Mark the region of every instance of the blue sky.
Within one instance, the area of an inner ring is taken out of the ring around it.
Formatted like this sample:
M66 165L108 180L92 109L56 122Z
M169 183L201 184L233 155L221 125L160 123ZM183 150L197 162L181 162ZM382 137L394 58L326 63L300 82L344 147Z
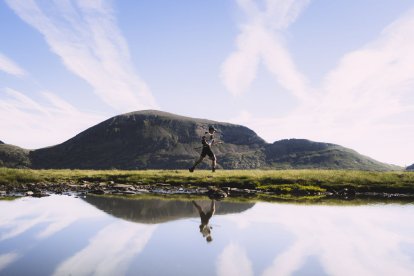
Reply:
M63 142L83 130L114 115L142 109L157 109L188 116L237 123L250 127L269 142L287 138L304 138L343 145L381 161L406 166L414 162L414 35L414 3L410 0L355 0L341 1L319 0L219 0L207 1L185 0L177 1L155 0L150 1L6 0L0 3L0 140L27 148L37 148Z

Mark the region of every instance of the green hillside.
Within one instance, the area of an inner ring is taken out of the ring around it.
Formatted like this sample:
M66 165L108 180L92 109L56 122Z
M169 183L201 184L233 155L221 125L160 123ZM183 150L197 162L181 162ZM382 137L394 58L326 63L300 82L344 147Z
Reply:
M19 147L12 145L4 144L4 143L0 141L0 167L21 168L30 168L31 166L31 162L29 156L29 150L23 149Z
M335 144L315 142L302 139L290 139L274 142L273 144L266 146L266 160L270 167L274 168L287 169L296 168L294 169L315 168L338 169L378 170L380 171L395 170L400 170L401 168L397 166L385 164L368 157L362 155L355 151Z
M140 111L113 117L79 134L73 138L59 145L33 151L30 155L35 168L80 168L109 169L113 168L120 169L168 169L185 168L189 166L199 154L199 150L193 149L200 146L200 138L208 128L209 125L214 125L222 133L216 135L217 139L226 143L215 148L216 154L221 157L220 164L223 168L257 168L265 164L262 152L265 142L251 130L243 126L200 119L195 119L157 111Z

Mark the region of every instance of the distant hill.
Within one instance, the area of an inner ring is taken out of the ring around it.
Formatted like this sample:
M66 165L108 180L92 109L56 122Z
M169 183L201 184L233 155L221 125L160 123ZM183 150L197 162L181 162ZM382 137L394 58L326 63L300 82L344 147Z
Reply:
M303 139L288 139L275 142L273 144L266 146L266 160L270 167L275 168L287 169L292 168L316 168L339 169L377 170L397 170L402 168L397 166L385 164L368 157L362 155L355 151L338 145L327 143L315 142Z
M12 145L5 144L3 143L4 142L0 143L0 167L23 168L30 168L31 166L31 162L29 156L29 152L31 151Z
M211 124L219 130L215 137L224 143L213 147L218 159L218 167L226 169L316 168L329 169L386 170L393 170L402 168L382 163L361 155L354 151L334 144L321 143L300 139L293 139L277 141L272 144L267 143L249 128L239 125L202 119L197 119L154 110L148 110L129 113L113 117L82 132L62 144L32 151L28 154L33 168L109 169L187 169L200 154L200 149L194 149L201 146L200 138ZM209 162L205 162L200 165L201 168L209 168Z
M414 164L411 165L407 167L406 168L407 171L414 171Z
M0 144L5 144L5 143L0 140Z

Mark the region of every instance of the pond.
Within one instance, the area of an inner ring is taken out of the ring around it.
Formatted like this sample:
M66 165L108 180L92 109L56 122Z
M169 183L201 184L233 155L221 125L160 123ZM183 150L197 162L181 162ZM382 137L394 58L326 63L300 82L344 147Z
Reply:
M256 202L258 203L202 200L163 200L155 198L132 199L128 198L88 196L84 198L54 195L44 198L22 198L10 201L0 201L0 275L414 275L414 204L377 204L346 205L324 204L315 205Z

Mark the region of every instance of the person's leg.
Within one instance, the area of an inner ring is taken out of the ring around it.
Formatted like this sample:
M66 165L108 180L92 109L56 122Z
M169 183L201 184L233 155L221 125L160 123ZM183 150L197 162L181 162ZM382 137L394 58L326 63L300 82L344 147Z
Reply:
M212 162L212 172L215 172L216 164L216 157L215 155L211 150L210 148L207 153L207 154Z
M213 199L211 202L210 211L212 214L212 216L215 212L215 202Z
M193 172L197 165L201 163L203 161L204 157L202 154L199 159L195 162L193 166L188 169L190 170L188 171Z
M215 212L215 201L213 200L212 199L210 209L207 213L206 216L207 214L207 223L214 214Z
M201 215L202 212L202 210L201 206L200 206L194 201L192 201L193 204Z
M211 159L212 159L212 172L215 172L216 164L216 158L214 154L213 155Z

